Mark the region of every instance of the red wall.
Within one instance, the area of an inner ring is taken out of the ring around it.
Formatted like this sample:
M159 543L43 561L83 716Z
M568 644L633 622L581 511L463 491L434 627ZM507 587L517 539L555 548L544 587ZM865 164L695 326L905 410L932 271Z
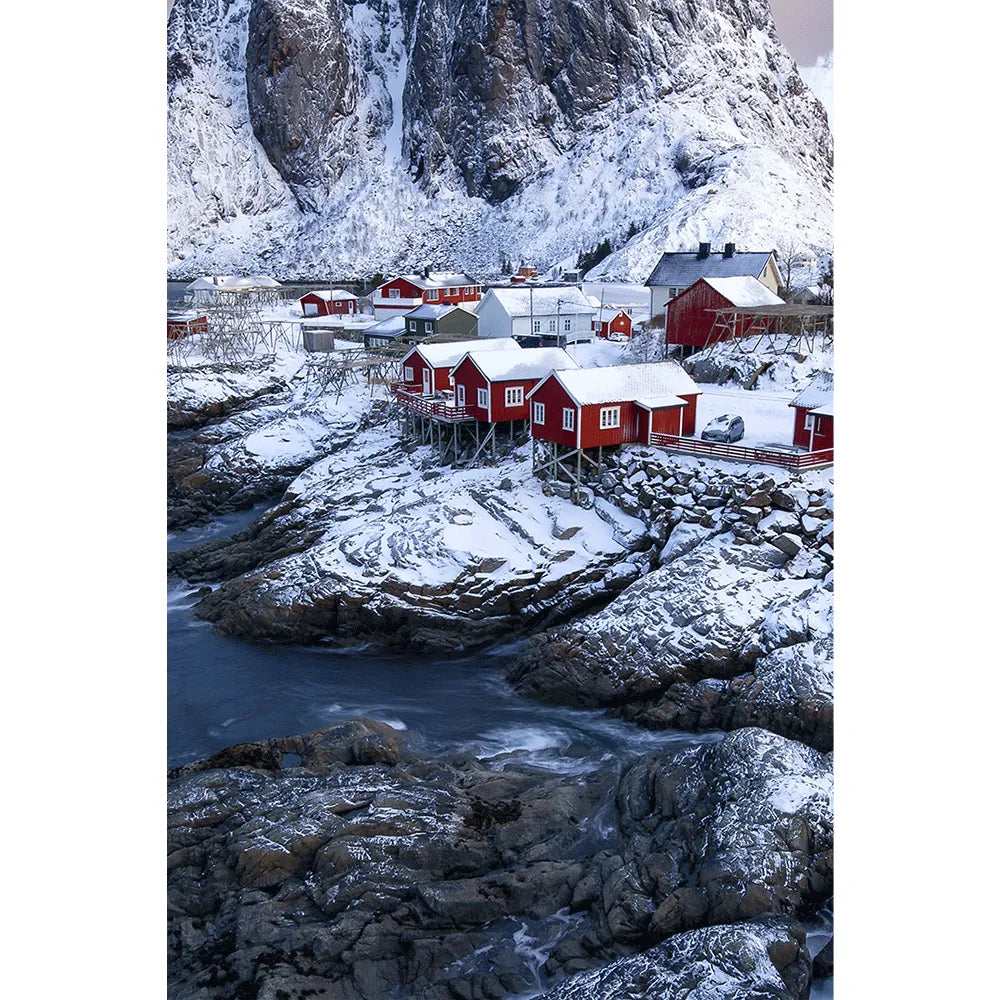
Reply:
M465 386L466 405L474 408L477 419L488 420L487 410L478 406L478 388L489 388L492 410L492 422L497 423L529 419L531 408L526 396L540 379L523 379L494 382L490 383L470 360L466 358L455 372L454 381L456 388L460 383ZM509 407L505 406L505 389L518 386L522 387L524 400L521 406Z
M378 304L380 308L392 308L393 304L388 295L390 289L399 289L400 299L419 299L430 304L438 305L477 301L481 298L478 285L455 285L455 294L448 294L448 286L436 289L437 297L433 299L428 297L428 290L422 290L403 278L397 278L385 284L379 291Z
M653 422L652 430L657 433L680 436L683 432L682 416L690 407L673 407L656 410L652 412ZM645 441L645 437L639 440Z
M576 430L566 431L562 429L562 408L567 407L576 410L577 406L554 377L544 381L532 397L528 404L542 403L546 406L545 425L534 424L532 415L531 432L533 437L571 447L576 447Z
M793 438L793 442L796 446L808 448L812 442L812 450L817 451L829 449L834 447L834 434L833 417L815 415L815 433L806 429L805 422L808 410L801 407L794 407L795 415Z
M587 448L634 442L637 440L637 413L640 409L630 400L586 404L581 409L581 428L580 447ZM600 410L611 406L620 406L620 423L618 428L600 428Z
M712 310L732 307L732 303L701 278L696 283L668 303L665 335L667 344L676 344L701 348L706 346L716 318ZM744 319L739 322L737 336L741 335L750 320Z
M686 400L688 405L683 407L682 416L682 425L681 434L688 436L694 435L697 413L697 408L698 394L689 394L685 395L680 395L679 398Z
M632 330L632 322L630 317L624 312L620 312L609 322L596 324L597 330L597 335L602 338L608 338L612 332L621 333L631 338Z

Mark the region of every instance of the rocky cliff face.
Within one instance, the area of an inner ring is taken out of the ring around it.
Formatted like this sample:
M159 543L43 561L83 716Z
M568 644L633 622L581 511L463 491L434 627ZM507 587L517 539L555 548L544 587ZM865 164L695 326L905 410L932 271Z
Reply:
M769 246L791 229L820 250L830 249L832 144L824 112L777 38L767 0L544 0L489 0L476 6L455 0L176 0L169 20L168 63L171 226L169 239L173 271L266 267L280 275L370 270L428 259L490 271L503 253L550 265L608 237L621 244L629 229L640 231L602 270L642 280L660 250L723 237Z

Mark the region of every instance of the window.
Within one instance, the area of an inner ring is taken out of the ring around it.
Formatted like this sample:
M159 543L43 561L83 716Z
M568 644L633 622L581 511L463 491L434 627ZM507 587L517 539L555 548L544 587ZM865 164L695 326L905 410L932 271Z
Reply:
M806 414L805 419L805 429L810 431L814 429L815 422L815 418L813 414Z
M424 326L425 333L429 334L433 332L433 322L429 321L425 321Z
M417 328L417 321L411 320L409 323L409 328L411 332L416 332Z
M545 404L536 402L533 406L533 419L535 424L545 424Z
M405 366L403 370L403 380L408 383L413 382L414 378L414 369L410 366Z
M572 328L572 319L564 319L564 332L571 332Z
M459 383L456 387L456 402L459 407L464 407L466 402L465 385Z
M616 428L620 426L620 407L605 407L600 410L600 429L612 428Z
M480 408L484 409L488 409L488 394L486 388L477 388L477 403Z
M519 406L523 404L523 387L519 386L515 387L507 387L505 390L505 407L511 407Z
M562 428L564 430L571 431L575 429L575 410L572 408L563 408L562 415L563 413Z
M437 289L428 289L426 297L428 301L437 301L439 297L439 293Z
M541 333L541 320L533 320L533 333Z
M388 289L388 297L391 299L399 299L400 295L399 289Z
M448 292L449 296L454 297L456 294L456 288L452 287L449 287Z
M548 332L556 332L556 319L550 319L548 323Z

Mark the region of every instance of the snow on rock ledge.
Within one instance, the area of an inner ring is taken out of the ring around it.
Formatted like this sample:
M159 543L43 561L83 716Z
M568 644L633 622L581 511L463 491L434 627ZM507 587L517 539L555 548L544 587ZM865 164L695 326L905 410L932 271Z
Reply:
M329 639L350 643L375 639L396 648L464 649L489 643L567 617L636 580L649 566L649 540L644 523L603 500L590 511L543 494L523 451L499 468L441 469L423 448L407 455L389 430L374 428L358 435L351 445L310 467L290 486L281 508L257 538L240 537L176 561L173 568L190 579L215 569L238 574L199 603L197 613L228 635L293 643ZM232 549L235 561L227 563L225 549Z

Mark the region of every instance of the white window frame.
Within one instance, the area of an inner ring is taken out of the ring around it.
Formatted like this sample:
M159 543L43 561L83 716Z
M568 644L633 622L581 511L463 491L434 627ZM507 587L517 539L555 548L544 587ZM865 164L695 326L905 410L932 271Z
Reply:
M431 289L427 291L427 295L426 297L428 301L438 301L439 297L439 293L437 289Z
M545 403L535 402L533 405L533 421L535 424L544 425L545 421Z
M464 407L466 404L466 398L465 385L460 383L456 385L456 402L459 407Z
M809 431L813 430L815 426L815 415L810 413L805 414L805 429Z
M389 289L387 297L391 299L396 299L400 298L400 289Z
M568 318L564 320L564 332L572 332L572 320Z
M479 408L488 409L488 403L489 401L487 389L481 387L477 389L477 404Z
M457 290L453 287L449 287L448 292L449 297L453 297L457 294Z
M524 401L524 390L523 386L505 387L505 407L510 408L522 406Z
M424 321L424 332L429 334L433 332L433 321Z
M411 333L416 333L418 326L418 322L415 320L410 320L408 324L409 325L409 329Z
M403 380L408 383L412 383L414 380L414 370L412 366L404 366L403 371Z
M550 319L548 323L548 332L552 333L556 332L556 319Z
M575 424L576 410L573 408L563 408L562 413L562 429L566 431L575 431Z
M599 423L600 429L616 429L620 427L620 406L602 407L600 410Z
M541 320L533 320L533 333L541 333Z

